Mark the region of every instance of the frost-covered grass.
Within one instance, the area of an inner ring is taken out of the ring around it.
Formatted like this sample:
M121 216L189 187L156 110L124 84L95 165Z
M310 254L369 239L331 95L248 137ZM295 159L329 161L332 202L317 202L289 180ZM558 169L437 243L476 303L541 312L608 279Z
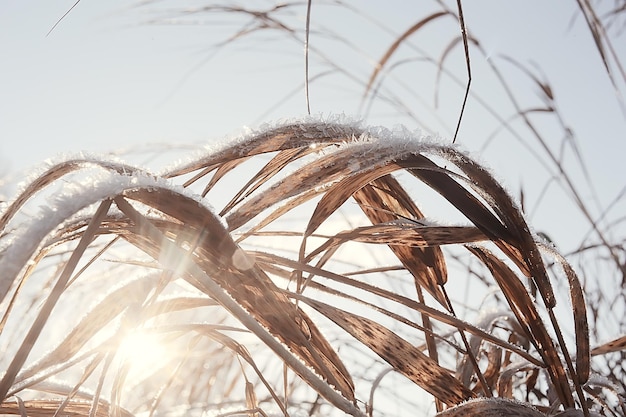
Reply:
M197 415L220 408L241 413L322 410L331 405L349 414L363 415L396 400L416 409L423 407L409 386L433 396L444 409L472 398L494 396L528 401L543 411L603 403L596 380L590 380L590 349L584 295L575 272L564 259L531 232L519 208L489 172L458 149L409 133L325 120L308 119L269 127L158 175L119 162L85 158L58 162L32 181L3 212L3 290L5 355L0 390L9 407L42 408L49 411L86 407L119 413L167 415L185 406L185 414ZM459 225L427 220L418 205L423 194L409 191L420 182L464 220ZM556 303L567 305L576 326L564 329L554 314ZM147 364L122 345L131 334L145 357L153 350L160 352ZM405 378L401 391L386 385L390 368ZM569 294L554 293L555 282L566 280ZM363 256L376 258L376 267L364 269ZM228 180L228 189L212 197L220 182ZM262 161L254 171L247 164L256 158ZM37 215L25 210L40 204ZM460 272L469 265L473 276Z
M624 276L623 219L611 210L623 203L623 193L598 210L584 198L592 178L548 82L517 61L506 58L540 94L532 99L515 83L508 84L501 60L485 60L507 106L490 96L491 89L469 91L475 107L459 120L460 99L447 105L436 102L451 85L464 92L467 68L449 65L451 53L464 42L456 23L447 42L425 51L410 39L443 19L456 20L457 4L436 2L437 10L417 17L364 72L348 66L358 60L331 55L312 38L307 51L312 64L322 64L324 71L310 74L309 92L325 91L324 76L340 74L343 85L357 86L364 120L392 111L393 119L429 131L461 132L456 144L427 132L372 126L343 117L311 117L267 125L157 170L101 156L78 155L49 162L0 206L1 413L29 415L343 415L529 415L626 415L624 400ZM188 23L198 16L245 22L218 49L271 29L300 48L308 32L299 18L303 3L256 9L244 4L213 4L193 10L163 9L156 23ZM561 254L542 228L536 229L524 211L543 211L554 182L567 198L551 208L557 218L576 211L578 222L563 220L582 240L566 243L569 253ZM591 4L579 2L617 93L620 89L619 56L612 55L607 27L621 12L619 7L601 21ZM435 77L418 77L435 87L436 103L427 105L411 86L414 79L395 72L409 62L429 64ZM528 176L514 199L486 165L508 166L520 162ZM315 26L324 6L313 7L312 33L363 54L338 27ZM514 150L488 161L496 136L509 146L518 142L531 158L524 159ZM363 17L366 12L338 1L326 7ZM469 36L470 52L487 55L475 37ZM483 150L485 164L462 149ZM536 177L537 166L547 171L546 178ZM415 103L428 107L425 119ZM537 122L538 113L552 122Z

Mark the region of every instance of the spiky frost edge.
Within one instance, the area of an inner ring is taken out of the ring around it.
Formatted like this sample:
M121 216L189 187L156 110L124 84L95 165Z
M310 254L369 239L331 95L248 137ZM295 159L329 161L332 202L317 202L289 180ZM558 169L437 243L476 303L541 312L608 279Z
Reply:
M137 172L132 176L109 172L104 172L98 175L89 176L79 183L74 182L65 185L60 193L48 199L48 205L41 206L38 214L33 217L31 221L4 238L0 250L0 267L4 273L0 284L0 304L4 298L8 290L14 280L27 265L32 256L42 244L46 236L63 225L67 220L98 202L113 197L129 190L143 188L167 189L196 201L201 206L214 213L214 209L208 204L206 200L179 185L174 185L168 180L145 173ZM216 215L214 216L221 221L223 226L227 227L223 219Z

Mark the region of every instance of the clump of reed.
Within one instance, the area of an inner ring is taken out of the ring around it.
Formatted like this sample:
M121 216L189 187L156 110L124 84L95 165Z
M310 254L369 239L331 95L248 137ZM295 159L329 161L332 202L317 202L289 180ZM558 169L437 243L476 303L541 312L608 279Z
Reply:
M396 37L365 72L353 67L308 38L317 33L354 52L358 45L335 28L315 27L309 1L305 29L292 21L305 8L298 2L261 7L228 2L179 11L168 9L153 23L184 23L199 16L243 17L243 23L215 50L271 30L306 50L305 103L310 111L309 86L317 92L332 75L350 86L365 120L392 111L393 121L422 126L427 131L461 132L460 142L474 149L488 149L503 131L525 148L542 168L557 172L560 185L594 234L594 242L585 241L567 258L581 260L576 269L525 220L523 191L518 204L484 166L457 149L409 131L367 127L340 119L306 119L265 128L164 171L149 170L115 160L82 156L53 163L25 183L18 195L0 207L1 395L0 413L19 415L160 415L378 415L435 414L445 417L464 415L571 416L624 415L624 336L614 335L605 343L590 343L607 337L599 331L606 309L624 302L623 248L600 221L620 198L595 217L572 170L589 176L574 137L560 110L554 90L538 71L508 55L494 60L462 20L462 3L435 2L438 10L427 12ZM619 5L603 15L588 0L577 3L618 97L623 77L620 60L607 33L626 9ZM470 52L483 58L509 108L497 108L471 87ZM411 39L443 21L454 22L452 35L426 52ZM407 64L428 66L436 76L408 80L394 74ZM506 66L524 74L537 95L531 102L518 85L508 82ZM446 119L468 101L479 105L487 117ZM459 102L439 104L442 85L462 91ZM613 281L622 280L614 294L598 283L605 272ZM364 17L363 10L336 1L330 7ZM454 50L463 50L464 66L450 63ZM526 189L549 189L554 177L544 183L525 184ZM544 130L537 115L550 117L553 124ZM575 166L565 164L565 153L574 154ZM322 66L309 74L309 60ZM420 97L430 94L434 89L434 104ZM562 142L553 145L554 128ZM468 137L480 138L481 144L468 143Z
M3 376L0 385L3 413L27 415L168 415L302 413L319 416L335 409L353 415L386 415L424 409L424 398L434 399L432 411L454 416L454 407L473 399L516 400L533 406L535 415L552 415L565 410L624 412L619 391L591 372L589 334L583 289L571 265L550 245L533 234L516 203L486 169L459 150L403 130L389 131L341 121L308 119L264 129L159 174L113 160L79 157L55 163L25 185L21 193L4 208L0 220L1 239ZM437 199L454 223L443 223L421 209L423 199ZM150 341L137 356L124 349L125 340L138 335ZM554 309L565 304L571 320L558 319ZM554 292L556 281L566 281L569 295ZM160 353L145 363L141 359L153 349ZM462 407L484 407L482 401L471 401Z

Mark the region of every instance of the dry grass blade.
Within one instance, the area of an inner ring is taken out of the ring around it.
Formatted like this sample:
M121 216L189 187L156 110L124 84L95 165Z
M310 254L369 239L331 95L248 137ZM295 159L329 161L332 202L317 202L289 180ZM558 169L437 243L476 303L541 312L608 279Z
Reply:
M204 196L209 192L211 188L229 172L244 162L248 158L242 158L236 160L228 161L222 164L217 168L215 173L201 194Z
M536 84L540 91L543 95L543 101L547 105L549 110L554 111L552 104L554 101L554 97L552 89L548 83L548 82L542 80L527 68L513 58L506 56L501 58L510 63L520 70Z
M424 217L420 210L399 183L391 176L386 176L372 182L354 193L353 197L374 225L395 220L398 215L418 220ZM436 246L423 248L403 245L390 245L390 248L414 278L416 287L423 287L442 305L446 305L445 296L440 288L447 280L447 270L443 255L440 248Z
M567 376L557 350L550 336L529 295L517 276L509 267L487 250L479 247L467 247L470 251L480 259L488 267L507 300L518 321L527 334L529 339L542 357L549 373L551 381L562 404L569 408L575 406Z
M398 48L411 36L427 24L443 16L450 15L451 13L447 11L441 11L432 14L420 20L399 36L394 42L386 51L382 58L378 62L368 81L364 92L363 97L367 97L368 94L375 80L384 67L387 62L393 55Z
M209 153L207 156L188 163L165 174L166 179L186 174L198 170L203 170L203 174L207 174L220 164L245 157L252 157L267 153L296 148L302 148L311 146L317 149L318 151L329 145L333 145L348 141L352 138L361 136L363 129L357 126L338 123L326 123L322 126L316 121L305 121L301 123L289 124L253 133L236 143L218 151Z
M0 231L4 231L9 222L25 203L27 201L35 196L40 191L55 181L71 172L76 171L87 166L91 166L96 165L106 170L121 174L132 175L144 172L143 170L127 165L104 160L100 161L93 159L88 160L84 159L71 159L55 165L47 170L36 179L29 183L28 185L12 203L4 210L0 219Z
M398 183L389 174L400 168L393 163L389 163L375 169L371 169L369 164L360 162L358 172L332 185L325 193L310 218L305 234L306 237L311 234L333 213L352 196L374 224L391 221L398 217L417 219L423 218L422 213ZM440 250L436 244L428 245L406 244L406 241L398 242L391 240L383 242L384 238L377 243L383 243L387 243L405 266L412 272L418 287L424 287L444 305L444 298L439 286L444 284L446 280L446 270ZM331 249L339 242L335 240L329 242L306 256L310 260L321 250ZM425 246L421 248L410 248L413 246ZM376 188L372 188L369 184L375 184Z
M552 288L543 263L540 252L523 215L504 188L493 177L486 169L457 151L449 148L442 148L443 153L461 169L469 178L469 182L478 193L490 204L490 208L498 215L499 219L494 218L491 212L477 223L472 219L473 223L482 229L481 223L489 222L493 231L499 230L499 234L491 237L498 246L521 270L525 275L531 277L539 289L544 302L548 308L552 308L556 303ZM482 207L483 211L488 209Z
M64 400L59 406L53 417L60 414L68 405L72 403L78 395L79 391L81 387L91 375L95 372L97 368L102 362L106 355L106 354L100 352L86 365L82 374L72 389L68 393L62 393L66 395ZM116 412L120 413L121 408L118 406Z
M152 287L145 279L139 279L130 282L120 288L113 291L105 297L89 312L83 317L79 323L64 339L57 347L30 368L20 373L17 381L26 379L53 365L66 362L79 352L82 347L102 328L134 303L142 304ZM115 301L120 300L125 300L124 304Z
M81 0L76 0L74 4L58 19L46 34L46 36L49 36L52 32L71 11L77 6L80 1Z
M148 317L179 311L189 310L197 308L212 306L217 306L218 304L214 300L198 297L177 297L175 298L156 301L145 307L142 314Z
M626 74L617 54L612 45L604 27L597 15L593 6L588 0L578 0L577 2L595 42L596 48L600 55L607 74L613 86L623 111L626 112L626 108L608 61L605 45L607 46L611 55L613 56L615 63L619 69L622 80L626 80Z
M308 304L316 309L326 317L331 320L381 357L399 372L446 404L457 404L473 397L473 393L464 386L448 372L414 346L377 322L364 317L358 316L317 301L309 300Z
M233 256L241 251L232 240L218 219L201 207L195 201L173 196L169 190L162 190L158 193L153 190L138 190L126 193L126 197L149 205L171 216L180 216L200 222L197 230L204 230L204 238L199 247L204 249L201 265L205 272L212 276L213 280L193 281L191 283L219 301L252 331L262 338L267 339L258 333L258 326L250 324L249 315L264 326L309 365L325 378L348 399L354 399L353 386L350 376L335 352L311 320L282 294L262 271L252 264L246 269L238 269L233 263ZM152 226L122 198L116 198L117 206L136 223L142 235L152 235L152 245L157 244L156 247L141 245L141 241L133 241L157 259L161 250L158 245L168 244L156 229ZM244 314L221 294L222 288L248 311ZM311 380L300 366L295 367L292 359L288 364L306 380ZM220 290L211 285L214 280L219 281ZM180 249L170 248L175 252ZM282 353L283 360L288 360Z
M433 320L453 327L460 331L469 332L481 340L492 343L506 350L517 354L535 366L542 366L543 363L518 346L491 334L480 328L451 315L409 298L336 273L275 255L257 252L254 254L258 262L263 265L265 269L271 270L277 275L281 275L280 270L272 267L281 266L286 266L332 280L366 292L397 303L419 312ZM335 292L331 294L362 303L363 301L345 292ZM313 282L310 286L325 292L329 290ZM292 297L306 302L309 298L289 293ZM282 271L285 278L290 278L290 272ZM369 305L369 307L386 314L382 309Z
M475 399L449 409L436 415L439 417L460 417L471 416L494 417L547 417L532 406L526 404L505 399L494 398L496 399Z
M326 187L342 178L354 169L345 162L353 156L352 151L338 152L320 158L316 164L308 164L272 186L266 192L258 194L244 203L226 217L229 227L233 230L248 222L265 210L281 202L300 195L308 195L310 199L317 194L321 194Z
M15 377L24 364L52 310L56 304L79 261L83 253L91 242L94 237L101 222L106 215L111 204L111 200L106 200L101 203L84 233L79 244L68 261L58 279L52 291L41 308L34 323L30 328L18 351L13 358L0 383L0 398L4 399L11 386L14 382Z
M626 335L625 335L595 347L591 350L590 354L594 356L597 355L601 355L609 353L622 351L626 350Z
M293 149L288 149L281 151L275 156L255 175L245 184L224 208L219 214L223 216L256 190L272 177L282 170L287 164L292 162L296 159L314 151L313 149L307 148L297 148ZM215 176L211 181L214 182Z
M412 174L419 178L443 196L461 212L477 227L482 231L491 239L495 241L500 240L510 241L512 237L510 233L500 220L471 193L464 187L457 182L450 173L443 170L429 159L422 155L415 155L413 160L406 162L407 167Z
M282 412L285 416L289 415L283 402L273 390L270 383L266 380L262 371L257 365L249 351L241 344L234 339L208 326L201 326L202 333L214 340L244 360L251 366ZM258 405L252 384L246 379L245 390L247 406L251 409L258 408ZM254 404L249 403L253 400Z
M61 402L54 400L28 400L23 402L23 406L30 417L50 417L56 412L61 404ZM75 401L71 401L63 407L63 416L74 417L83 417L89 415L91 404L87 402ZM3 402L0 406L0 413L11 415L20 415L19 407L17 403L9 402ZM110 417L109 403L101 402L96 413L93 415L96 417ZM120 410L120 417L134 417L130 411Z
M435 81L435 88L434 107L437 108L439 100L439 92L440 90L439 85L444 71L444 65L446 60L448 56L460 42L464 44L466 43L464 36L460 36L455 38L444 48L442 53L438 61L437 66L437 71ZM480 46L479 42L474 38L465 34L467 41L469 41L476 46ZM469 88L467 85L465 90L469 92ZM468 63L468 68L472 68L469 65ZM465 101L468 99L466 97ZM458 125L460 126L460 122Z
M390 164L373 170L368 164L364 164L359 161L357 171L351 175L347 175L341 180L327 188L310 218L305 231L305 236L309 236L315 232L323 222L327 220L330 215L336 211L356 192L368 184L397 170L397 166ZM356 161L356 154L354 158Z
M322 252L333 249L347 242L360 242L372 244L404 245L408 247L424 247L476 242L486 240L485 235L476 228L463 226L425 226L404 221L393 223L383 223L370 226L365 226L342 232L330 237L325 243L308 254L311 259Z
M510 359L504 358L501 351L502 349L497 345L485 344L488 340L473 334L469 339L469 354L465 356L461 362L457 367L457 377L466 385L470 385L475 371L475 367L469 356L478 358L483 354L488 363L488 367L485 373L485 381L492 391L498 392L499 396L507 398L512 396L512 392L511 377L503 382L503 375L507 372L506 368ZM477 327L484 329L489 332L494 332L495 328L504 329L510 334L509 341L514 341L520 346L524 346L527 350L529 342L521 327L517 324L515 316L507 311L490 314L487 314L476 323ZM538 364L529 365L524 360L524 366L534 367ZM502 385L506 386L506 392L503 392Z
M589 331L587 319L587 309L583 289L576 273L564 257L554 250L545 246L542 246L546 252L552 254L562 268L568 280L570 291L571 306L573 315L576 347L576 363L577 387L585 384L589 378L590 372L590 350Z

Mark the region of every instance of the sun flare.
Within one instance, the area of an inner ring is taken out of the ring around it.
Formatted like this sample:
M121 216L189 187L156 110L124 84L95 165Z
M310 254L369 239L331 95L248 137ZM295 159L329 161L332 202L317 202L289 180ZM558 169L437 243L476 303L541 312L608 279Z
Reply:
M118 354L121 361L130 366L130 371L131 375L137 378L151 374L165 366L169 360L168 350L163 342L161 335L142 330L138 330L127 335L119 346Z

